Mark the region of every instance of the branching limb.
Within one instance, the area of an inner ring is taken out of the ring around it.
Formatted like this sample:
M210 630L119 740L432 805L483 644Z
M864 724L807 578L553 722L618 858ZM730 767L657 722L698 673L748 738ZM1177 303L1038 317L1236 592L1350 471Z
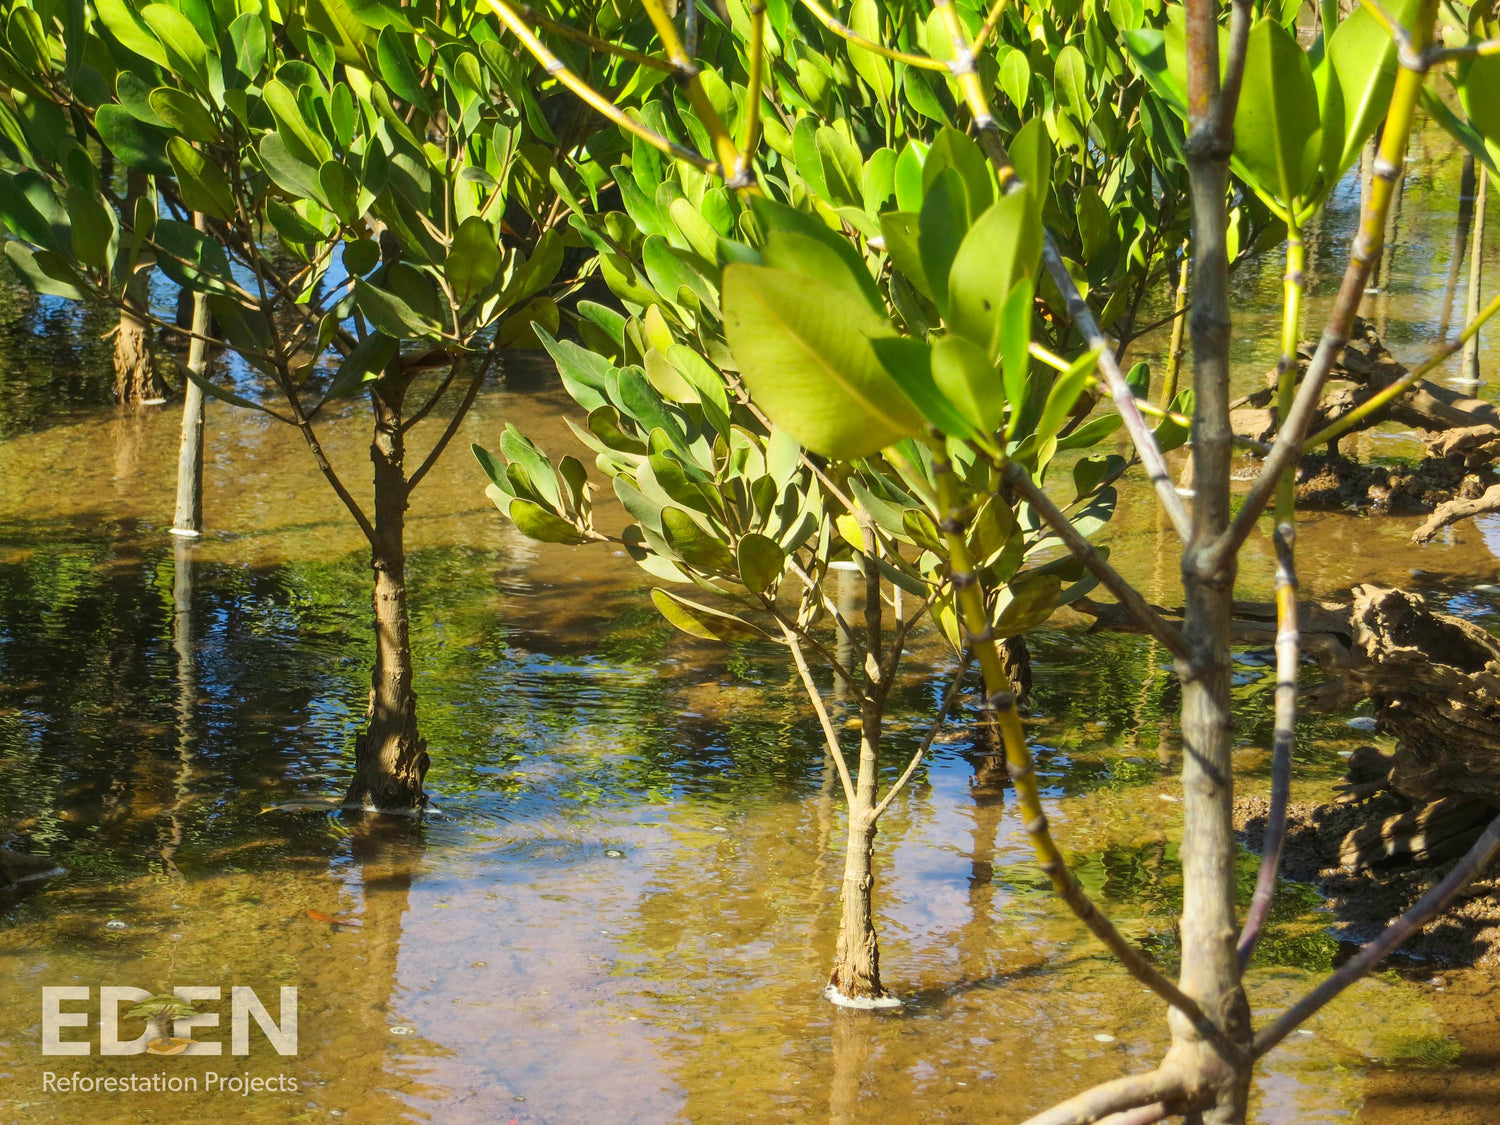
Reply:
M1099 366L1113 400L1171 524L1185 542L1189 531L1189 517L1160 449L1139 410L1110 345L1072 279L1050 230L1044 237L1043 263L1064 299L1070 319L1090 348L1099 350ZM972 51L951 0L936 0L935 9L941 13L956 56L948 68L965 96L982 147L994 167L999 184L1007 193L1023 187L1005 148L974 67Z
M933 448L941 530L947 546L956 607L967 641L983 671L988 709L995 713L1023 820L1037 858L1059 896L1136 978L1185 1015L1203 1037L1230 1058L1242 1053L1204 1013L1198 1004L1158 971L1140 951L1122 935L1095 906L1073 876L1050 832L1035 774L1035 767L1018 712L1015 693L999 653L964 534L963 512L954 503L953 467L940 443Z
M808 698L813 707L824 734L826 746L836 765L848 806L853 809L855 801L855 789L844 753L822 699L821 693L813 679L796 633L784 622L780 622L784 638L793 656L794 662Z
M1410 50L1403 50L1371 183L1371 189L1341 286L1318 348L1301 384L1290 412L1282 418L1280 428L1260 474L1232 522L1211 546L1202 551L1196 563L1203 574L1223 572L1275 495L1283 474L1295 463L1303 448L1303 439L1335 359L1346 341L1369 277L1382 249L1386 216L1404 165L1406 149L1426 71L1420 59L1412 59ZM1432 1L1421 4L1414 26L1419 52L1429 44L1434 16Z
M1158 640L1179 659L1187 659L1190 654L1180 631L1160 617L1141 594L1113 568L1098 550L1077 529L1067 517L1031 478L1023 465L1015 461L1008 461L1002 471L1002 477L1018 495L1022 496L1063 541L1073 555L1086 566L1115 597L1132 612L1149 634Z
M1277 560L1275 588L1279 624L1275 644L1277 664L1271 795L1259 874L1238 944L1241 967L1247 965L1262 933L1273 899L1285 835L1297 706L1300 651L1297 610L1297 581L1294 559L1295 527L1292 522L1279 523L1274 535Z
M412 473L407 482L406 490L408 497L436 463L466 417L498 353L492 350L477 368L463 398L444 431L418 468ZM455 369L460 364L455 362Z
M1497 817L1447 876L1382 933L1346 962L1321 985L1295 1004L1273 1023L1262 1029L1253 1039L1252 1052L1256 1058L1263 1056L1296 1028L1350 985L1374 969L1384 958L1445 908L1457 893L1482 872L1500 848L1500 817Z
M877 819L882 815L914 774L946 720L961 690L963 681L972 660L972 654L966 650L955 673L938 711L931 723L920 747L911 758L903 772L889 788L885 796L870 815L872 820Z
M745 113L744 131L734 175L738 181L750 176L754 152L759 140L762 90L764 77L765 51L764 44L765 0L753 0L750 4L751 28L749 52L749 69Z
M1500 511L1500 484L1492 486L1477 499L1455 499L1439 505L1423 524L1417 528L1412 537L1413 543L1427 544L1442 528L1475 516Z
M666 154L711 174L724 174L722 164L707 159L659 134L631 118L572 71L542 43L507 0L484 0L529 53L539 62L548 73L586 104L616 125Z
M1122 1077L1089 1089L1027 1120L1023 1125L1093 1125L1121 1112L1162 1103L1175 1103L1183 1100L1188 1091L1182 1075L1173 1068L1164 1066L1149 1073Z
M925 55L915 54L890 48L861 36L836 18L817 0L802 0L803 4L826 29L855 46L877 55L921 69L942 71L948 69L948 64Z

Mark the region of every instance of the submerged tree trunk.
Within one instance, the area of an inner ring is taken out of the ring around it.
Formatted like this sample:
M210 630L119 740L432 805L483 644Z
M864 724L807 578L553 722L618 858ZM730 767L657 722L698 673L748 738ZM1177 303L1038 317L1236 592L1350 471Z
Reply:
M408 377L393 367L376 380L371 395L375 416L375 431L371 451L374 473L375 514L372 540L373 598L376 652L368 714L368 726L357 742L355 771L344 806L373 811L408 812L419 809L425 800L421 786L430 761L417 725L404 564L404 515L407 504L402 410Z
M900 1002L886 994L880 980L878 939L874 922L873 895L874 878L873 857L877 823L874 813L876 807L880 716L866 708L854 802L850 809L839 930L833 967L827 994L832 1001L858 1007L896 1007Z

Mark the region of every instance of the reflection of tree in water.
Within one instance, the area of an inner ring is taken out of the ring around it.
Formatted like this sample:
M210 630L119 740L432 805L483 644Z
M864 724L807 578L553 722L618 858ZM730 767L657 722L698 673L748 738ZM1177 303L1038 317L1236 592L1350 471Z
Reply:
M104 337L113 320L99 310L82 307L38 295L13 281L8 266L0 269L0 439L39 429L73 408L109 405L112 398L111 344Z

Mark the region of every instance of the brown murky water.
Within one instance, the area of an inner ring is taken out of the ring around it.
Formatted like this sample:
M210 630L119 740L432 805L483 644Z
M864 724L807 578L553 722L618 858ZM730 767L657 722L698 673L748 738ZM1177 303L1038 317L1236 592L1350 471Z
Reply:
M878 889L884 978L908 1003L894 1016L837 1012L820 999L837 921L843 809L793 678L772 648L700 646L670 631L644 603L645 579L608 551L535 546L498 521L462 448L513 421L554 453L569 446L557 390L518 377L509 391L485 394L450 454L416 494L409 524L420 711L435 763L428 782L441 812L423 824L349 835L317 813L261 812L270 805L341 792L369 674L365 551L293 433L211 404L205 540L183 552L166 542L176 444L169 412L127 423L90 408L61 417L14 396L0 453L0 826L71 870L37 894L0 903L0 1122L419 1121L464 1122L1016 1121L1091 1082L1150 1065L1163 1048L1161 1005L1122 973L1047 893L1001 787L982 772L962 722L882 822ZM1171 967L1180 890L1176 858L1175 689L1161 654L1141 638L1090 637L1062 616L1033 638L1038 684L1031 730L1048 784L1049 812L1082 880L1126 930ZM1255 1085L1258 1123L1496 1121L1495 983L1479 972L1451 972L1440 990L1414 965L1362 983L1266 1060ZM249 985L276 1012L277 988L298 988L298 1052L283 1058L256 1032L245 1057L43 1056L42 987ZM1464 526L1425 550L1406 542L1412 521L1328 513L1303 520L1299 555L1312 594L1371 579L1413 581L1461 613L1500 621L1496 525ZM1286 886L1250 986L1259 1018L1273 1013L1311 986L1341 954L1312 891ZM1157 597L1172 600L1176 564L1143 491L1127 488L1109 535L1116 562ZM1271 685L1265 653L1245 652L1235 670L1243 785L1265 786ZM1312 706L1302 721L1297 797L1325 795L1346 751L1371 736ZM891 760L917 740L947 665L931 638L920 638L893 726ZM1407 341L1432 318L1444 256L1396 259ZM8 352L16 363L91 364L86 323L64 322ZM197 1078L198 1092L58 1092L56 1075L91 1078ZM352 416L327 426L331 455L351 480L366 480L364 425ZM1440 229L1452 186L1417 184L1407 210ZM1241 594L1265 596L1271 563L1257 546L1241 565ZM1275 344L1251 328L1240 335L1247 388ZM1279 265L1242 279L1244 301L1264 305ZM248 1076L297 1087L241 1095L223 1082ZM1380 434L1364 452L1406 449L1400 434ZM1320 244L1325 272L1342 245L1332 227Z

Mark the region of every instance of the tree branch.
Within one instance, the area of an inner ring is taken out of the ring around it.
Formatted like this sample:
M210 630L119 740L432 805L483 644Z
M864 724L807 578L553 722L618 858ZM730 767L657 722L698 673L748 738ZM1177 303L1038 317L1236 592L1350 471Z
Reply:
M1165 1065L1148 1073L1123 1077L1098 1085L1026 1120L1022 1125L1092 1125L1114 1114L1160 1103L1175 1103L1184 1099L1188 1091L1182 1076L1175 1069Z
M912 757L903 772L889 788L886 794L871 814L871 819L876 820L883 814L917 769L945 721L960 692L963 680L972 660L972 654L965 650L937 714L932 721L921 745Z
M1441 882L1434 887L1378 937L1364 947L1321 985L1295 1004L1273 1023L1264 1028L1254 1037L1252 1055L1258 1059L1277 1045L1294 1029L1353 983L1370 972L1391 952L1442 911L1455 896L1484 869L1500 848L1500 817L1496 817L1467 853Z
M1178 659L1186 659L1190 654L1180 631L1159 616L1141 594L1111 566L1099 551L1081 534L1067 517L1032 480L1022 464L1009 460L1002 471L1002 477L1017 493L1021 495L1053 530L1069 549L1140 622L1147 632L1158 640Z
M807 696L813 707L825 737L826 745L836 764L848 805L852 810L855 800L855 790L844 754L825 707L819 690L812 676L795 632L783 622L779 621L784 637L792 655Z

